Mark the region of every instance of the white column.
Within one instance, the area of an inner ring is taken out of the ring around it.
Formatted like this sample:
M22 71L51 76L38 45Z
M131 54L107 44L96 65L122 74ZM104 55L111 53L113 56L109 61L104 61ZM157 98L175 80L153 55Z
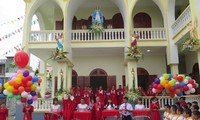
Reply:
M128 61L127 66L128 64L127 68L128 66L128 72L127 70L128 76L128 88L131 89L133 88L133 78L135 82L135 89L139 88L138 87L137 71L137 62L132 60L133 61ZM132 74L132 69L134 72L134 74Z
M52 64L53 71L52 78L52 87L51 91L52 89L51 94L53 99L54 98L56 90L55 89L55 85L56 87L55 82L55 78L57 75L57 70L58 72L57 68L57 64L58 63L54 62Z
M178 64L170 64L171 75L172 74L179 74Z
M72 86L72 66L70 65L68 65L67 76L67 81L66 79L67 84L66 85L68 86L64 87L68 90L70 90Z
M41 60L40 61L40 66L39 73L39 77L43 78L42 79L42 83L40 85L41 89L41 93L40 91L42 97L44 97L46 90L47 86L46 75L46 62Z

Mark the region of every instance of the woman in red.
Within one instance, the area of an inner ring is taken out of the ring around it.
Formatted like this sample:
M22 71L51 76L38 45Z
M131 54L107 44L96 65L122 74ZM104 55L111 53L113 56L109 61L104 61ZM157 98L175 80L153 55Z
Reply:
M90 97L89 89L86 87L85 87L83 92L83 96L85 100L85 102L88 106L89 105Z
M104 109L104 105L103 102L101 102L99 97L96 97L96 104L95 102L93 107L95 120L99 120L103 119L101 118L102 114L102 110Z
M63 116L64 120L72 120L73 118L73 113L75 108L76 102L73 96L69 94L65 94L62 100L63 110Z
M103 88L102 90L102 86L100 86L98 92L97 90L97 95L100 99L101 102L104 102L104 96L105 94Z
M2 104L0 110L0 120L8 120L8 110L5 106L5 104Z
M151 100L150 108L152 115L151 119L154 120L161 120L160 115L159 108L160 110L159 102L158 104L158 99L155 97L154 96Z
M107 104L108 102L109 97L110 99L110 91L108 87L107 90L105 93L105 99L104 103Z
M25 104L23 108L24 115L23 120L32 120L32 112L34 111L34 107L33 106L29 104Z
M112 86L112 88L110 92L110 94L113 104L117 105L117 93L114 86Z
M124 90L122 88L120 84L119 87L117 90L117 100L118 104L116 105L121 105L123 101L124 94Z

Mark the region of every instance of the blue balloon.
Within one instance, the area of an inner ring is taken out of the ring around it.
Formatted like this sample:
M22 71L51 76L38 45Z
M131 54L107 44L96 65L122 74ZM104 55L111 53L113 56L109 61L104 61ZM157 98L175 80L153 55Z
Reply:
M32 104L33 102L33 100L31 99L27 101L28 104Z
M174 89L177 89L178 88L176 83L174 86Z
M186 85L184 84L186 83L182 82L180 83L181 87L184 87Z
M159 78L155 78L155 82L156 84L160 84L160 79Z
M7 97L3 94L0 94L0 98L5 98Z
M1 84L3 80L0 78L0 82Z
M182 96L183 94L183 92L179 92L181 93L177 94L177 96Z
M173 75L172 77L172 74L169 74L169 79L172 79Z
M36 76L35 75L32 79L33 84L34 83L38 82L38 77Z

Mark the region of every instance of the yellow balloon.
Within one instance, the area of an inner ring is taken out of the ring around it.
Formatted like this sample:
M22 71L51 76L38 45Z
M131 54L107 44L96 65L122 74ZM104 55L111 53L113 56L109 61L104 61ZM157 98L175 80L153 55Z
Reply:
M4 85L4 88L7 88L9 85L7 81Z
M165 74L162 76L166 79L170 78L169 77L169 75L167 74Z
M21 78L25 77L21 74L18 74L17 77Z
M171 86L174 86L175 83L173 81L169 81L169 83L167 83Z
M15 80L16 85L17 84L21 84L22 82L21 78L17 77Z
M164 86L166 82L163 78L161 81L160 79L160 84Z
M14 89L14 87L13 86L9 86L5 89L9 92L12 93Z
M31 85L31 90L33 91L37 90L35 89L37 88L35 84Z

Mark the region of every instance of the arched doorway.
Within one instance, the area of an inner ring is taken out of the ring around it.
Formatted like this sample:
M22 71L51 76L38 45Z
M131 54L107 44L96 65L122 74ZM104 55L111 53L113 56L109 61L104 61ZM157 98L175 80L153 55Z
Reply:
M113 26L113 28L124 28L124 23L121 13L119 13L115 14L112 18Z
M107 76L108 76L105 70L98 68L93 70L92 70L89 76L90 76L90 86L94 87L92 88L95 89L99 88L99 86L103 86L101 87L105 90L107 87Z
M139 13L138 13L134 16L133 20L134 26L134 28L151 28L152 26L151 18L147 13L141 12Z
M200 84L200 80L199 71L199 64L197 63L196 62L193 66L192 73L191 77L199 84ZM200 88L199 86L196 90L196 93L200 93Z
M76 87L77 85L77 79L78 75L76 71L74 70L72 70L72 87Z
M138 80L138 88L140 86L141 87L146 91L148 89L149 83L149 74L147 70L143 68L139 68L141 67L137 68Z

